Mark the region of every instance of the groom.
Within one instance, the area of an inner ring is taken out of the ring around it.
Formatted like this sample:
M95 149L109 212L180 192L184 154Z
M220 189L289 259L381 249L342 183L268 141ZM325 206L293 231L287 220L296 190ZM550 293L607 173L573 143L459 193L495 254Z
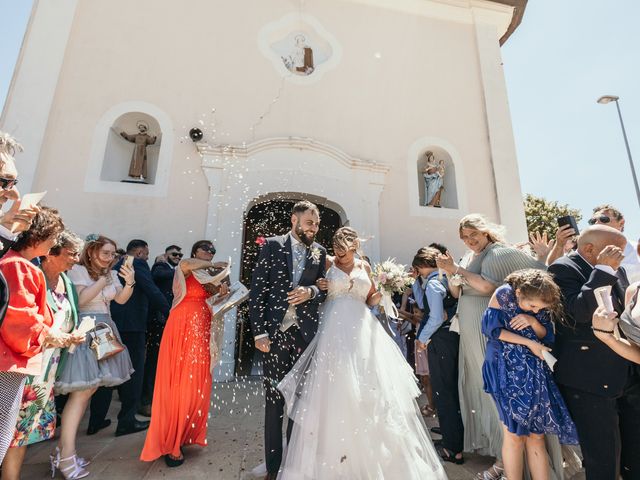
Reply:
M264 385L266 398L265 413L265 456L267 471L267 479L275 479L281 464L283 451L282 438L282 427L285 401L276 386L289 371L316 333L318 326L318 306L326 297L326 292L320 291L315 285L317 280L324 277L326 266L326 250L314 241L320 222L319 211L316 205L307 201L300 201L293 206L291 218L292 229L287 235L268 238L262 248L257 265L253 273L249 301L249 314L256 348L263 352ZM287 430L287 438L291 435L292 424L290 420Z

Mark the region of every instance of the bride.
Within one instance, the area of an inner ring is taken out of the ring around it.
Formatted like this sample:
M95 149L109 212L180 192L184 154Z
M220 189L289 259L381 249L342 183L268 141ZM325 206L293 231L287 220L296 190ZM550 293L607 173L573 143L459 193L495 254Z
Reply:
M415 399L420 394L413 372L396 345L369 310L369 306L379 303L381 297L370 279L370 265L353 257L359 247L358 233L348 227L342 227L333 236L334 259L328 261L326 278L318 287L328 289L328 295L321 311L318 333L295 365L278 386L286 400L288 416L294 422L285 460L278 478L282 480L361 479L446 479L444 469L427 433Z

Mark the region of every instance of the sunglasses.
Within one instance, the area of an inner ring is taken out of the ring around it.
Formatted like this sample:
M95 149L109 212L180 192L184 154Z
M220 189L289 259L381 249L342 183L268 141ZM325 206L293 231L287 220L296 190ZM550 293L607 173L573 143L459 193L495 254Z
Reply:
M0 187L4 190L9 190L13 188L18 183L18 179L17 178L13 179L9 179L0 177Z
M588 222L589 225L594 225L597 223L608 224L611 220L610 216L605 215L600 215L600 216L589 219Z
M183 253L179 253L176 252L172 253L171 252L170 256L175 257L182 258L184 254Z
M214 246L205 246L207 245L199 247L203 251L211 253L213 255L217 254L216 253L216 250Z

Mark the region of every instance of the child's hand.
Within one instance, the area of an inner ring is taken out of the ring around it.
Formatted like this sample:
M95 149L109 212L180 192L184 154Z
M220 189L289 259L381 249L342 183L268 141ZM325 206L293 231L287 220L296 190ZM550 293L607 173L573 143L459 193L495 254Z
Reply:
M517 314L510 322L510 327L515 330L519 331L524 329L528 327L533 327L537 321L534 317L529 315L523 314Z
M527 344L527 346L534 355L543 360L544 360L543 353L545 351L549 352L552 350L551 349L542 344L535 341L532 341Z

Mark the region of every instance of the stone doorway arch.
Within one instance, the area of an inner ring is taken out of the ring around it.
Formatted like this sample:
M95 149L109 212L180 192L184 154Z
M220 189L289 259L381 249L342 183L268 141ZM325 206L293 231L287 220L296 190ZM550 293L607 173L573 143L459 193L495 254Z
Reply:
M326 206L339 214L342 224L349 224L358 230L363 237L372 237L364 247L365 253L373 259L379 258L379 203L389 166L353 157L333 146L309 138L289 137L275 137L241 145L209 145L203 142L195 144L202 158L202 168L209 186L208 212L204 237L213 240L220 255L230 256L232 264L231 280L240 280L241 273L245 214L256 204L285 194L308 199L317 204ZM233 380L235 374L237 326L236 310L226 314L221 360L214 373L215 381Z

